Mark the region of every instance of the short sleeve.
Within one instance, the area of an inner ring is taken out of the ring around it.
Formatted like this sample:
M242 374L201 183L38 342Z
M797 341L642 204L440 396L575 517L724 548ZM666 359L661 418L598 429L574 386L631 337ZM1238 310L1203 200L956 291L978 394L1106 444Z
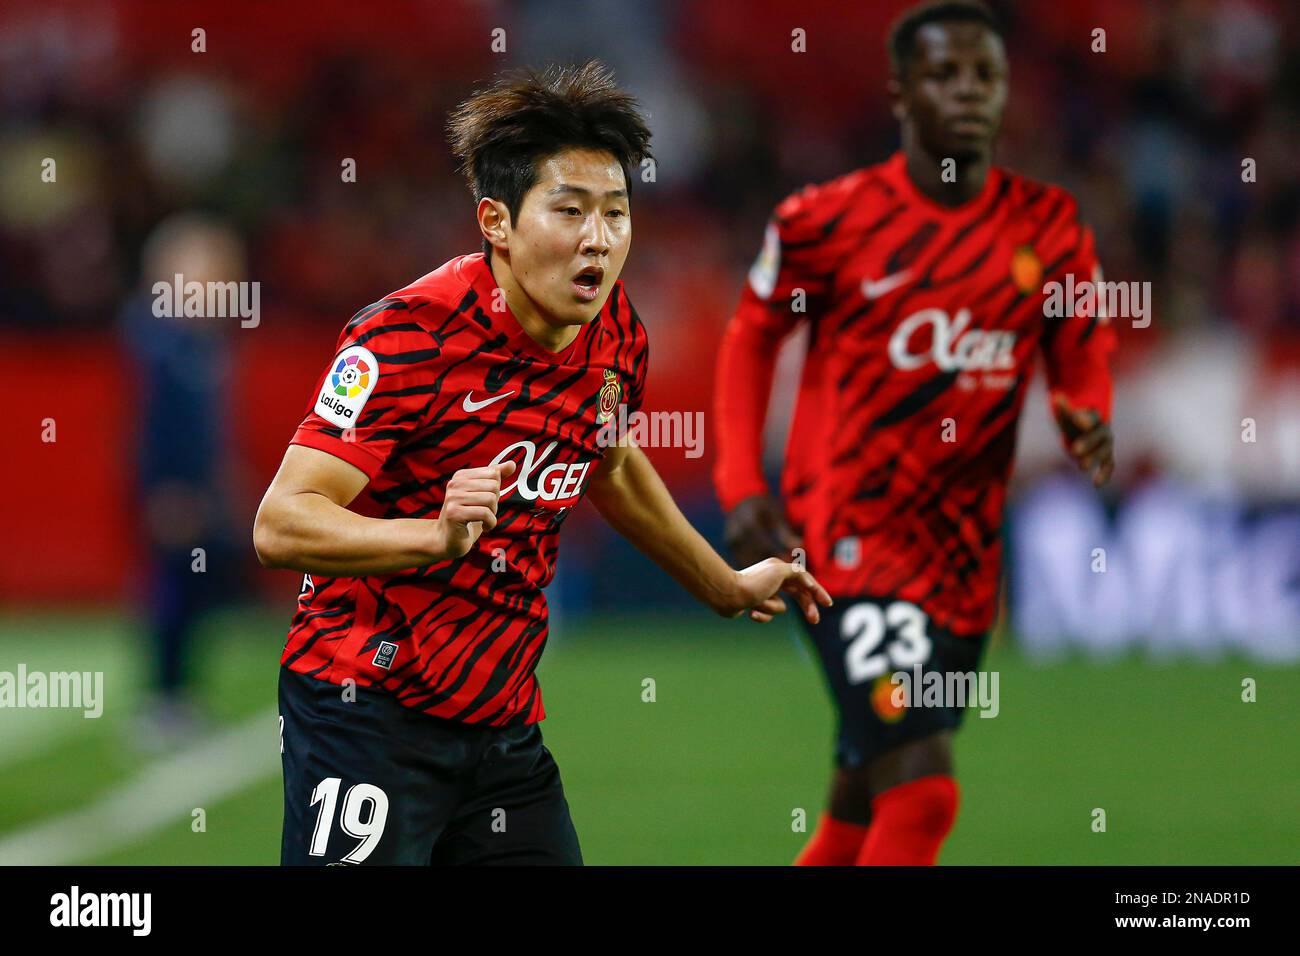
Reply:
M741 303L763 303L770 321L787 328L816 311L826 296L830 285L824 241L828 223L833 223L834 218L827 220L828 203L818 201L818 187L808 187L789 197L777 206L766 226L762 246L748 272Z
M630 414L640 410L643 404L645 388L649 367L649 346L647 332L634 307L623 291L630 327L627 365L629 369L629 379L624 401Z
M436 364L441 353L431 336L421 329L412 329L409 321L395 329L385 309L356 324L355 318L339 337L335 354L316 383L311 406L290 442L324 451L352 464L373 479L398 446L422 426L428 409L437 392Z

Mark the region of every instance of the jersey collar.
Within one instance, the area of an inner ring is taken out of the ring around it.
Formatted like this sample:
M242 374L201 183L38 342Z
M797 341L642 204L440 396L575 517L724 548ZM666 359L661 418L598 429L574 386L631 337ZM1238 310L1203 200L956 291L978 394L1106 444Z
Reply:
M1003 176L1002 170L991 164L981 192L966 202L955 206L949 206L936 202L918 189L907 172L905 154L900 150L892 155L887 162L889 178L902 193L909 202L913 202L940 216L963 216L984 211L998 192Z

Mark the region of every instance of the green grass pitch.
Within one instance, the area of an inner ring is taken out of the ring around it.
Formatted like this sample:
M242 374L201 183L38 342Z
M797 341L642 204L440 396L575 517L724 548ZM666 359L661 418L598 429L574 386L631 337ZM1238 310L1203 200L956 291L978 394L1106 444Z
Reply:
M956 828L940 859L947 864L1296 864L1300 757L1296 669L1229 658L1210 663L1158 664L1132 657L1102 665L1076 659L1036 667L1005 641L996 643L985 665L1000 672L1001 712L994 720L970 715L957 740L958 771L963 797ZM586 859L591 864L787 864L807 837L792 827L801 809L814 825L829 775L833 716L818 673L789 620L767 626L722 621L701 613L557 621L540 672L549 716L542 729L559 763ZM0 736L17 735L0 755L0 841L91 804L146 773L149 761L128 742L145 666L137 638L125 617L107 616L11 617L0 625L0 670L103 670L106 675L106 713L95 721L64 711L0 710ZM110 852L68 862L127 864L276 864L282 793L276 771L205 807L206 831L194 833L188 815L152 820L147 833ZM208 620L199 667L203 699L219 726L268 713L268 746L274 747L275 681L287 615L242 612ZM1241 702L1241 681L1257 680L1258 702ZM1093 808L1105 809L1107 832L1092 832ZM654 702L642 700L647 678L654 680Z

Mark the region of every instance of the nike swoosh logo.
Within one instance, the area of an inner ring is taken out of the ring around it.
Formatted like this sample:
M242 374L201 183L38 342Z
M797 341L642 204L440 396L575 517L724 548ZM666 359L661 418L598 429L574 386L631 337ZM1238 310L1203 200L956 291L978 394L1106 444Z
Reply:
M514 394L513 390L510 392L494 396L484 400L476 402L472 400L472 389L466 395L463 402L463 410L468 413L473 413Z
M861 284L862 295L870 301L881 297L906 283L910 280L910 270L905 270L875 281L864 279Z

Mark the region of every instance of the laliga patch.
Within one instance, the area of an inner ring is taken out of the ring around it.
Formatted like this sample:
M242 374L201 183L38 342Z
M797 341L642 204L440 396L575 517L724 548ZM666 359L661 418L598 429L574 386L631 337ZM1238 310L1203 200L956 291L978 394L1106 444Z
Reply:
M775 289L779 273L781 244L779 232L775 223L769 223L766 228L763 245L759 255L753 264L748 274L748 281L753 291L760 299L767 300Z
M353 345L343 350L336 357L332 368L326 376L322 389L314 408L316 414L342 428L354 427L379 377L378 361L366 347Z
M394 643L383 641L385 642L381 642L372 662L375 666L386 669L390 668L399 647Z

